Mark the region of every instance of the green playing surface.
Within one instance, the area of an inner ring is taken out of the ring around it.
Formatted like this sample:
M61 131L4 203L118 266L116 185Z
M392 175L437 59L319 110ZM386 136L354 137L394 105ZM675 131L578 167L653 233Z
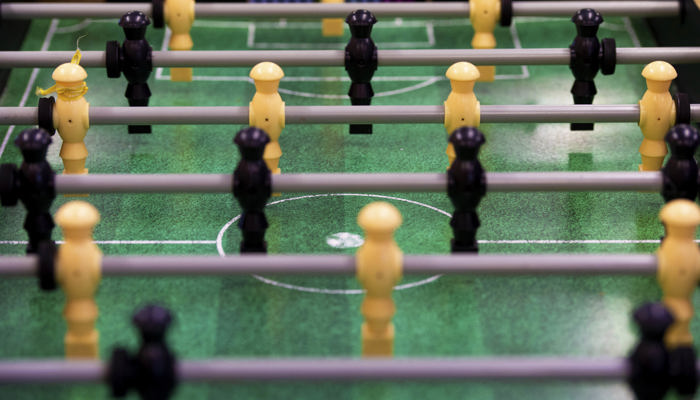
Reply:
M653 277L550 277L406 276L396 294L396 357L519 355L528 356L626 356L637 337L629 318L636 305L661 298ZM155 301L172 309L176 319L168 337L179 358L319 356L360 357L360 288L353 278L249 276L192 278L104 278L98 296L101 358L108 359L113 344L137 345L129 316L140 305ZM478 235L483 253L653 253L663 229L656 219L663 199L656 193L487 194L479 208L482 225ZM451 205L445 194L388 193L380 195L356 194L284 195L272 199L266 214L271 224L267 237L270 253L354 253L361 232L355 221L357 213L368 202L383 199L397 206L405 218L396 240L406 254L448 253L451 231L448 224ZM236 254L240 235L232 221L241 211L231 195L89 195L88 199L103 215L94 235L104 254ZM346 125L289 125L280 140L284 154L280 163L283 172L442 172L446 167L446 133L440 124L410 125L376 125L372 136L350 136ZM641 134L636 124L597 124L593 132L570 132L567 124L483 124L487 142L480 155L486 171L636 171ZM468 398L473 399L631 399L625 384L537 382L527 383L476 382L326 384L288 382L277 384L180 385L176 399L281 398L328 399ZM87 134L90 173L232 173L239 158L231 139L241 126L154 126L152 135L127 135L125 126L93 126ZM62 358L65 327L61 314L63 294L39 292L35 278L0 281L1 336L0 358ZM342 48L349 38L320 38L320 22L264 22L199 20L192 31L196 50ZM195 69L193 83L169 82L167 69L154 71L150 80L152 106L246 106L255 92L244 68ZM498 67L496 82L476 84L476 93L482 104L571 104L572 74L566 66ZM376 105L440 105L450 92L443 67L380 67L373 81ZM468 48L472 29L465 20L380 20L372 34L379 48ZM22 50L73 50L78 37L82 50L102 50L106 40L124 39L115 21L34 21ZM343 68L288 68L280 90L287 105L349 105L345 95L350 83ZM511 28L497 28L499 48L565 47L574 38L574 25L565 19L516 18ZM640 65L620 65L613 76L598 76L596 104L630 104L638 101L645 89ZM10 386L0 386L0 399L91 399L108 397L104 386ZM35 86L51 87L51 70L16 69L0 102L1 106L36 106ZM94 106L125 106L125 79L107 79L104 69L89 69L87 100ZM654 46L644 22L608 17L598 36L615 38L619 47ZM0 254L24 253L23 208L0 208ZM16 126L0 136L7 145L0 154L0 163L22 161L12 141L24 127ZM48 161L60 172L60 138L55 135ZM147 36L154 49L162 49L164 31L151 29ZM53 210L71 199L58 197Z

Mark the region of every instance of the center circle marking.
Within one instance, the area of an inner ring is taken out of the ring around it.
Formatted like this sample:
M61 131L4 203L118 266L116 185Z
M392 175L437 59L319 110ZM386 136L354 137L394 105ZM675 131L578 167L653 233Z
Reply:
M443 210L424 203L397 197L370 194L350 193L333 193L331 194L325 194L307 195L277 200L266 205L270 206L296 200L325 197L341 196L354 197L368 197L403 202L420 206L434 211L451 218L451 214ZM309 287L289 284L277 281L258 275L252 274L254 278L262 282L270 285L287 289L310 293L333 294L346 295L363 294L365 290L359 289L330 289ZM226 223L219 232L216 239L216 243L217 251L221 257L226 256L223 246L223 236L230 227L242 217L239 214ZM419 281L404 284L395 286L393 290L403 290L424 285L435 281L443 275L438 274Z

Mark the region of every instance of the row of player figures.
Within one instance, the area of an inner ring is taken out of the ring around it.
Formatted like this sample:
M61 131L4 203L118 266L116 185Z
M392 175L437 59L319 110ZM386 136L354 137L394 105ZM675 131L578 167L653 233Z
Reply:
M693 339L688 326L693 314L692 295L700 277L700 251L694 241L695 233L700 222L700 209L692 200L671 200L661 211L660 218L667 232L658 252L658 279L664 294L663 302L668 314L636 315L644 337L633 356L633 388L646 387L670 373L665 369L659 370L658 354L662 354L661 366L673 365L672 371L680 371L686 378L696 376ZM67 301L64 313L68 327L65 342L66 353L70 358L96 357L98 335L95 329L97 313L94 297L101 275L101 252L94 244L92 233L99 218L97 211L86 202L72 202L58 210L55 220L64 231L65 242L57 252L55 270L40 267L40 282L57 281L64 289ZM367 293L361 308L365 321L362 327L363 354L367 356L390 356L393 351L394 328L391 321L396 309L391 295L402 274L402 255L394 240L394 233L401 223L401 216L393 206L379 202L364 207L358 216L358 223L365 232L365 242L356 255L356 274ZM249 211L258 212L264 221L263 207L270 195L270 172L261 156L268 138L261 129L252 127L242 130L236 137L242 156L234 176L234 194L241 204L243 213L239 226L243 231L241 253L265 251L264 247L257 250L255 244L264 246L264 232L252 232L258 243L245 243ZM449 179L462 179L457 187L467 191L457 195L464 196L471 209L460 215L459 201L449 193L456 207L451 223L463 223L471 218L478 223L474 209L484 194L484 187L479 190L478 182L463 182L471 176L478 179L480 167L475 154L467 156L463 152L477 152L484 138L476 128L463 128L456 129L450 139L455 145L457 159L448 173L464 164L472 173L457 173ZM35 128L23 131L17 139L27 162L22 168L34 168L40 153L45 157L50 139L46 131ZM679 135L697 145L698 135L691 126L678 125L668 135ZM53 252L41 253L54 247L49 239L36 244L39 260L53 260ZM681 379L686 391L695 391L696 383ZM265 175L268 179L256 179L255 175ZM461 239L456 232L453 245ZM471 230L470 240L474 240L475 230ZM657 397L640 396L640 400ZM670 386L655 385L666 390ZM49 168L44 158L43 167ZM241 184L246 185L240 193Z
M190 35L190 31L195 19L195 0L165 0L163 4L164 19L172 33L169 44L170 50L192 50L193 42ZM472 41L472 47L476 49L490 49L496 47L496 40L493 32L497 23L502 20L501 11L501 0L469 0L469 17L475 32ZM323 18L322 23L322 35L327 37L342 36L344 31L343 19L337 18ZM171 81L192 81L192 68L172 68L171 73ZM495 66L480 66L479 68L483 80L493 81L495 76ZM323 3L342 3L344 0L322 0Z
M65 340L66 356L70 358L96 358L98 337L95 327L97 308L94 297L101 279L100 269L102 253L93 240L92 233L100 218L98 211L89 203L82 201L72 201L62 206L56 213L56 221L63 231L64 243L59 247L56 258L56 279L64 291L66 298L64 313L68 328ZM359 212L357 222L364 231L366 240L356 253L356 275L366 292L361 308L365 321L362 327L363 356L390 356L393 352L394 328L391 321L395 311L395 305L391 296L394 287L402 278L402 253L394 239L395 232L402 223L402 217L396 207L384 202L374 202L366 206ZM660 218L666 230L666 234L657 253L658 259L658 280L664 294L663 301L675 320L665 333L665 344L671 350L681 349L692 352L693 338L688 327L693 314L692 296L700 278L700 250L695 242L695 234L700 221L700 208L692 201L681 199L669 202L660 212Z
M70 63L63 64L56 68L52 75L56 85L45 91L38 90L38 94L45 95L53 92L57 94L52 115L43 117L49 119L49 124L57 130L64 141L60 152L66 174L84 174L88 172L85 166L88 152L84 142L89 126L89 104L84 96L88 89L86 82L87 74L83 67L79 65L80 55L79 49ZM663 61L654 61L643 68L642 75L647 81L647 89L639 103L640 109L639 125L644 137L639 150L642 161L639 171L659 171L668 152L663 136L676 123L677 105L669 91L671 83L678 76L673 66ZM278 65L270 62L262 62L252 68L250 74L257 90L249 106L249 125L265 130L271 139L265 151L264 158L270 170L276 174L280 173L279 162L282 155L279 138L285 126L285 103L278 92L279 84L285 73ZM474 86L480 75L479 69L469 62L458 62L449 67L446 74L452 89L444 105L444 125L448 135L461 126L479 127L480 123L480 104L474 92ZM449 144L446 151L449 166L455 158L454 150ZM42 117L40 112L39 121L42 126Z
M616 44L613 38L598 39L597 32L604 19L600 13L589 7L576 11L571 20L576 26L577 34L570 46L570 61L569 66L575 78L571 91L575 104L592 104L597 91L594 79L599 71L606 75L614 74L616 63ZM353 105L370 105L373 94L371 79L378 66L377 48L371 38L372 26L378 21L370 11L360 9L349 14L345 20L351 32L351 39L345 49L345 67L352 81L348 95ZM512 18L512 2L500 0L469 0L469 16L474 32L471 44L473 49L492 49L496 47L494 29L499 20L502 26L510 25ZM169 0L176 3L178 19L170 18L170 25L174 33L171 38L170 47L177 50L189 50L192 46L189 30L194 19L194 0ZM341 36L343 32L343 20L336 18L322 20L322 32L324 36ZM141 14L142 28L141 35L127 35L132 51L137 38L141 48L150 48L144 37L145 29L148 19L145 15ZM479 66L477 81L492 82L495 78L495 66ZM192 77L192 68L174 68L170 78L175 81L190 81ZM371 133L371 125L350 125L350 133ZM571 130L593 130L593 123L572 123ZM321 0L328 3L342 3L344 0ZM188 17L181 17L186 9L193 13ZM150 72L150 67L142 79L144 83ZM192 11L187 5L191 1ZM165 5L167 10L168 0Z
M66 300L63 315L67 323L67 332L65 336L65 353L67 358L98 358L98 333L95 328L98 312L95 297L101 278L101 267L102 252L94 242L92 234L101 217L96 208L85 201L71 201L60 207L55 216L56 222L62 230L65 242L59 246L56 258L56 281L64 291ZM396 207L384 202L374 202L364 207L358 215L358 223L365 233L365 241L356 254L357 278L367 292L361 310L366 322L362 325L363 354L368 356L391 355L393 351L394 330L391 320L396 310L391 295L394 287L402 277L402 253L394 239L394 232L401 224L402 218Z

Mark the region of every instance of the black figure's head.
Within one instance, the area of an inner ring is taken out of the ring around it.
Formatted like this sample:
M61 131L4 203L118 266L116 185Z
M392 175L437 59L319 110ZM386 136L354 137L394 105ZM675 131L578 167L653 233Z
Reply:
M235 137L234 142L238 147L242 158L250 161L261 160L263 155L266 144L270 141L269 137L265 131L259 128L253 127L249 127L239 131Z
M593 9L588 8L586 9L582 9L576 12L572 18L572 22L576 24L578 35L586 37L594 37L597 33L599 27L603 20L601 14Z
M45 161L48 147L52 142L52 140L48 132L41 128L36 127L23 130L15 140L15 144L20 150L23 156L25 162L35 163L38 162Z
M360 9L352 12L346 18L345 22L348 24L352 37L357 38L368 38L371 33L372 27L377 21L373 14L369 11Z
M668 143L672 156L676 157L689 158L693 157L697 148L700 143L700 138L697 130L692 125L686 124L679 124L671 128L667 133L664 140Z
M476 128L466 126L455 129L449 137L449 142L453 144L457 159L462 160L475 160L479 152L480 148L485 142L485 138L482 132Z
M123 15L118 23L123 29L127 39L130 40L141 40L145 38L146 27L151 23L149 19L142 11L130 11Z

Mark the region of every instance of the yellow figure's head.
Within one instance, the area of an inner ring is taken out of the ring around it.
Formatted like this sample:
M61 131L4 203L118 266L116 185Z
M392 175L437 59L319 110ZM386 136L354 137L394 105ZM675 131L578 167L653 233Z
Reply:
M279 81L284 77L284 73L281 67L274 63L270 62L261 62L256 65L252 68L249 76L255 81Z
M677 73L675 69L672 65L667 62L663 61L655 61L646 65L642 72L642 76L646 79L653 81L658 81L663 82L667 81L669 82L677 77Z
M480 77L480 73L477 67L472 64L468 62L463 61L452 64L448 69L446 73L446 77L451 81L466 82L472 81L476 81Z
M195 19L195 0L167 0L164 5L164 18L170 29L176 34L183 33L188 33Z
M402 223L402 216L396 207L386 202L372 202L366 206L359 212L357 220L358 224L365 232L369 236L381 236L393 234Z
M681 235L692 235L694 237L697 226L700 225L700 207L692 201L685 199L677 199L669 202L664 206L660 212L659 217L664 225L668 237L674 234Z
M91 238L93 230L96 225L100 220L100 215L97 209L92 205L84 201L71 201L59 208L55 215L55 222L62 228L65 239L78 239Z
M251 70L249 75L254 81L257 91L264 93L269 93L277 91L279 86L280 80L284 77L284 73L281 67L274 63L270 62L261 62L254 66Z
M76 63L69 62L62 64L55 69L52 75L52 78L55 82L60 83L72 85L73 84L83 82L87 77L87 73L83 67Z

